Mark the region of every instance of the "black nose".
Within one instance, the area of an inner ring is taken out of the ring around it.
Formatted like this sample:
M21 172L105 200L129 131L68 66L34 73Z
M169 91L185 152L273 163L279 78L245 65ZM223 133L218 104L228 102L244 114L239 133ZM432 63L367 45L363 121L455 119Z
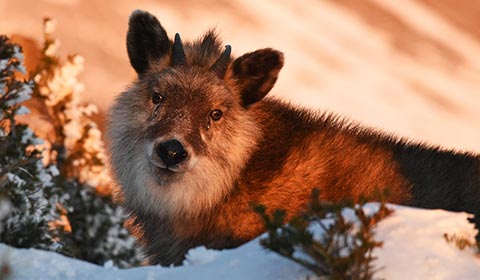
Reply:
M156 149L156 153L167 166L167 167L175 165L184 161L187 157L187 153L182 145L179 141L175 140L170 140L159 144Z

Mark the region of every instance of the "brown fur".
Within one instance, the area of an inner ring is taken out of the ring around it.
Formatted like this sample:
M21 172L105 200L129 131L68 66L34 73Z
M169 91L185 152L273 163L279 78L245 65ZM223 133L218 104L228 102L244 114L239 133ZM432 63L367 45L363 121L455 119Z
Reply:
M180 264L189 249L202 244L210 248L228 248L237 246L256 237L264 231L262 221L252 210L253 204L263 204L270 210L285 209L289 218L305 209L313 188L319 188L322 199L334 201L373 194L376 189L390 188L392 195L391 202L428 208L441 208L457 211L480 212L478 200L480 196L480 164L477 156L446 151L413 144L345 123L331 116L296 108L272 98L264 98L273 86L283 63L283 54L270 48L246 54L228 63L225 75L208 70L222 53L221 45L214 32L209 32L199 40L184 45L186 65L171 66L171 43L157 19L147 13L136 11L131 17L128 38L129 55L132 65L138 72L139 78L129 89L118 97L110 112L108 132L112 165L123 195L123 204L131 216L131 225L142 244L151 262L164 265ZM189 157L172 171L166 170L156 156L154 145L169 139L177 139L184 145ZM223 117L217 121L211 119L208 114L215 109L222 109ZM153 94L162 94L164 101L157 106L151 102Z

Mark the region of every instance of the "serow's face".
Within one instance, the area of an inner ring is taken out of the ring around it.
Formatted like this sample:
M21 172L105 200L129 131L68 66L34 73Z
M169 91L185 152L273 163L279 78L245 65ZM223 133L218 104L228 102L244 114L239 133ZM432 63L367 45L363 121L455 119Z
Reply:
M144 75L135 87L139 89L136 95L142 95L146 126L144 134L148 159L160 175L171 176L191 170L203 158L221 158L227 151L220 149L221 146L227 145L231 140L228 134L234 132L245 110L238 99L215 74L198 67L178 67L176 68L168 68L161 71Z
M171 41L155 16L141 11L135 11L130 18L127 36L127 48L130 61L139 78L123 93L119 95L110 111L108 123L109 147L113 171L130 203L142 208L142 203L157 210L170 212L179 209L189 212L212 205L231 190L234 181L255 147L259 132L256 117L255 105L271 90L283 65L283 56L281 52L271 49L263 49L248 53L232 60L230 54L230 46L223 47L213 31L208 32L197 41L182 43L179 34Z

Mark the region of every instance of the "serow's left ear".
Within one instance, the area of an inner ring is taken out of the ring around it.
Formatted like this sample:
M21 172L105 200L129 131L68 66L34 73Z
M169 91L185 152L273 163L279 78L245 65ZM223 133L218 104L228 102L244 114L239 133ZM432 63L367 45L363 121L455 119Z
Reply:
M161 25L157 18L148 12L137 10L130 15L126 44L129 58L132 66L139 75L145 73L151 66L152 62L166 56L170 53L171 43L164 28Z
M273 87L277 79L279 71L283 66L284 59L283 57L283 53L274 49L266 48L242 55L231 63L227 71L226 78L239 93L244 106L246 107L261 100Z

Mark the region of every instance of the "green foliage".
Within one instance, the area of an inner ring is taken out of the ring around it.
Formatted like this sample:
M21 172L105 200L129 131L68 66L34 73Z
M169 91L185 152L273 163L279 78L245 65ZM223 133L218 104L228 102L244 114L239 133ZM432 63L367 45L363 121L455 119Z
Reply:
M319 276L327 276L332 279L372 279L375 270L372 266L372 262L375 258L372 254L373 249L381 246L383 242L375 241L373 230L378 222L389 215L393 211L387 208L383 199L377 212L367 216L363 207L366 200L357 205L350 201L343 201L339 203L330 203L319 200L319 190L313 190L312 199L307 211L303 214L292 218L287 225L284 225L285 219L285 210L276 210L272 216L268 214L264 206L257 206L255 210L263 218L269 235L261 240L262 246L280 254L309 269ZM349 220L344 217L345 208L353 209L355 220ZM311 227L319 227L322 232L321 236L315 236Z
M65 243L61 252L69 256L99 264L104 264L109 261L119 267L131 267L140 264L141 260L133 238L124 226L125 216L121 208L112 202L111 196L103 196L98 194L94 189L87 185L82 185L75 181L64 182L63 185L70 195L68 215L67 213L71 232L62 239Z
M18 247L47 249L99 264L110 262L121 267L130 267L141 263L141 257L132 237L124 226L126 217L121 208L113 200L113 181L109 175L101 133L92 117L96 112L96 107L91 104L81 104L79 96L84 86L78 81L77 76L83 69L83 58L77 55L70 56L65 60L54 55L59 43L53 38L54 22L47 18L44 23L45 43L37 69L30 73L34 81L22 81L18 78L27 73L22 64L23 57L20 47L9 43L6 37L0 37L0 242ZM17 116L29 112L23 102L30 98L32 94L38 112L36 116L48 122L52 129L41 141L27 124L17 124Z
M22 81L19 77L26 72L23 66L23 55L19 46L8 42L8 37L0 36L0 241L7 244L18 247L32 247L44 249L56 250L60 248L61 244L57 242L60 233L58 228L52 228L52 224L59 220L60 214L57 205L63 203L65 197L58 188L53 185L52 178L58 175L58 171L54 165L43 165L41 151L35 147L42 142L28 126L17 124L16 119L17 115L29 113L28 109L23 105L24 101L29 99L32 92L33 83L29 81Z
M83 69L83 58L77 55L69 56L65 62L54 54L59 42L53 38L54 22L49 19L45 19L44 28L45 45L43 49L40 64L34 74L35 85L34 98L40 101L45 118L53 125L53 131L48 140L50 144L49 155L49 160L57 165L60 175L54 183L61 187L69 196L68 202L63 205L69 222L67 231L62 240L65 244L60 252L67 255L99 264L112 260L115 265L122 267L127 267L138 265L141 261L139 252L132 237L124 226L126 217L119 205L115 204L112 197L113 182L108 171L104 147L100 132L92 117L97 111L96 107L91 104L80 104L79 95L83 90L83 85L78 81L77 76Z

